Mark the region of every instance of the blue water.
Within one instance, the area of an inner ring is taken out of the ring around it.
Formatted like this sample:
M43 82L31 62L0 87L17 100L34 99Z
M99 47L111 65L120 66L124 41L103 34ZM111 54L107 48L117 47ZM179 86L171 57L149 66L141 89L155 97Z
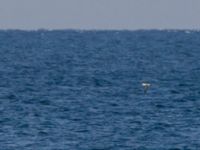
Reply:
M144 31L76 31L71 30L61 31L20 31L0 31L0 150L7 150L183 150L200 150L200 31L158 31L154 30ZM151 87L145 95L141 85L142 81L151 83Z

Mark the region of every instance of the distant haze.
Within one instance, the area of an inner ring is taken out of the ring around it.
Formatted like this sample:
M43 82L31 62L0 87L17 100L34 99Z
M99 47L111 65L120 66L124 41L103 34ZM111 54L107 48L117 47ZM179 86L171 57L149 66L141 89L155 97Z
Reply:
M200 0L0 0L0 29L38 29L42 28L47 29L131 29L129 30L136 29L200 29Z

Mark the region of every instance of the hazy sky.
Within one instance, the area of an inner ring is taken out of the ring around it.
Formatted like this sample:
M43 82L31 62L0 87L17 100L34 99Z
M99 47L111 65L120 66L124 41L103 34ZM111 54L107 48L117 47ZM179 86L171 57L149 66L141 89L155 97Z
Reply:
M70 28L81 29L153 29L186 29L200 29L200 0L0 0L0 29L36 29L40 28L53 29L66 29Z

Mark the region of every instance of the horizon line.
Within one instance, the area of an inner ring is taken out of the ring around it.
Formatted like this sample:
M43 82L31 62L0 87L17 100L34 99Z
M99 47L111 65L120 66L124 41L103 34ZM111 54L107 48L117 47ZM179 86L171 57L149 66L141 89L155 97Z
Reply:
M0 31L200 31L200 28L192 28L194 29L190 28L145 28L147 29L143 28L139 29L140 28L136 29L116 29L118 28L114 29L105 29L99 28L100 29L93 28L95 29L91 28L92 29L84 28L86 29L82 28L54 28L56 29L48 28L43 28L29 29L13 28L9 28L5 29L3 28L1 29L0 27Z

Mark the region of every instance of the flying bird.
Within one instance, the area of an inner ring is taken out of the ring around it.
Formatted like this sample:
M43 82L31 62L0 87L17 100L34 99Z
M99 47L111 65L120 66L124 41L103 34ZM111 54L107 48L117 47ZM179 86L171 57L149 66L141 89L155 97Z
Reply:
M143 81L142 85L144 89L144 93L146 94L151 85L150 83L144 82Z

